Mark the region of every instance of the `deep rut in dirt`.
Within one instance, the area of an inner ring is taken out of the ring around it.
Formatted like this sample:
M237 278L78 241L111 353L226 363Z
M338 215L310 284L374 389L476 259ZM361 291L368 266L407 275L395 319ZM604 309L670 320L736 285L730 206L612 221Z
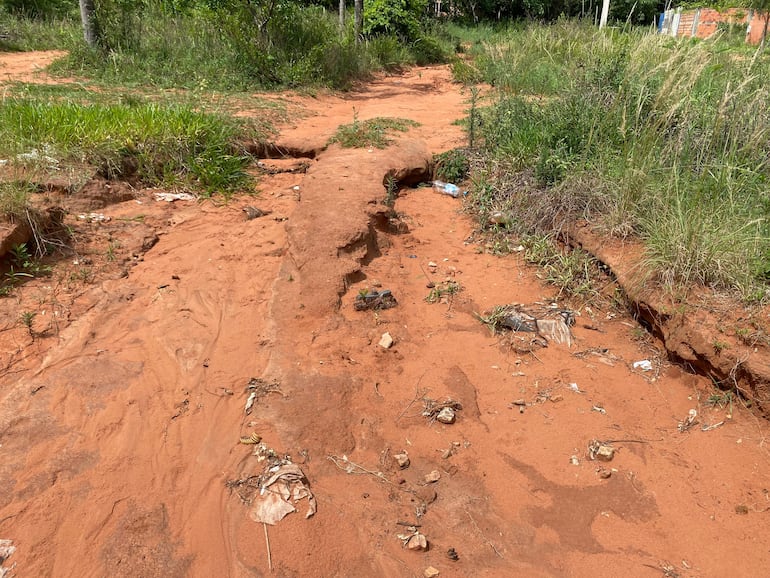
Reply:
M422 576L429 565L445 576L661 576L759 575L770 561L764 538L768 508L766 426L741 407L709 407L710 382L669 365L631 318L617 311L583 310L574 329L575 344L517 353L506 340L493 337L475 316L499 304L549 302L556 297L516 255L496 258L467 241L474 229L456 200L422 188L401 188L394 210L407 225L391 233L383 180L388 173L407 181L425 173L430 154L462 144L463 134L451 121L463 115L463 98L444 67L383 79L345 98L294 99L312 114L284 130L275 150L316 149L304 173L266 171L257 199L243 198L226 205L154 202L147 191L134 200L105 208L112 221L87 225L94 232L121 234L155 228L159 239L143 257L126 254L128 275L84 286L59 333L33 339L16 324L1 333L8 368L0 383L0 488L0 539L12 539L18 548L11 558L19 576L270 576L264 528L252 520L236 483L260 472L262 466L238 437L257 433L280 454L289 453L304 472L318 501L318 513L304 520L304 506L267 530L274 576ZM409 117L422 123L385 151L323 146L339 124L350 121L353 104L361 120L376 116ZM40 307L39 324L50 317L59 284L36 280L17 295L14 308ZM364 288L391 289L399 305L383 311L355 311L355 295ZM422 415L424 399L461 401L455 424L432 423ZM417 524L430 545L426 552L407 551L397 535L409 530L398 523ZM615 458L606 464L587 459L587 445L592 439L614 440ZM442 302L427 303L427 282L457 281L463 289ZM266 385L247 416L248 384L258 377ZM676 426L695 407L700 423L682 434ZM246 204L273 212L246 221ZM410 466L400 470L393 455L407 450ZM650 373L633 368L632 362L647 358L653 363ZM385 331L395 339L389 350L377 345Z

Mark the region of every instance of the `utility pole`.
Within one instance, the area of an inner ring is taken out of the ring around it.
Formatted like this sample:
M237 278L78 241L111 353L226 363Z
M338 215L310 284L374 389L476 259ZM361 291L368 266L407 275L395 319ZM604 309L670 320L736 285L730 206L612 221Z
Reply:
M610 0L603 0L602 7L601 15L599 25L599 29L604 28L607 24L609 9Z
M345 26L345 0L339 0L339 20L340 28L344 30Z

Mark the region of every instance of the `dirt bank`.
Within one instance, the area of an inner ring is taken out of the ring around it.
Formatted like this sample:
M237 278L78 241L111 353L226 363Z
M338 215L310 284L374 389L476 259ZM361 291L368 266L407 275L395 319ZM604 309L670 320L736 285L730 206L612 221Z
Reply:
M382 178L393 168L420 171L430 154L464 143L455 119L462 117L465 99L446 68L428 68L382 79L345 97L291 98L310 114L283 130L278 144L286 148L300 142L316 151L305 174L279 173L263 176L257 198L242 197L226 205L155 201L151 191L136 191L136 198L99 209L112 220L76 225L90 243L47 278L35 280L0 302L6 323L0 335L0 488L0 539L12 539L17 551L8 559L18 576L421 576L432 565L444 576L692 576L759 575L770 561L764 538L768 513L766 424L741 407L709 407L710 381L669 365L642 328L621 310L579 311L573 343L516 353L509 340L492 336L476 315L500 304L550 302L556 297L517 256L495 257L466 242L473 229L458 201L425 188L402 188L394 207L403 226L388 226ZM315 515L305 520L305 504L267 531L250 517L251 479L265 467L239 439L254 434L301 466L319 507ZM354 107L359 120L380 116L409 117L421 123L387 150L325 148L326 139L341 122L351 122ZM361 290L390 288L399 305L382 311L355 311L354 301ZM453 425L424 418L426 399L461 402ZM456 280L463 289L443 302L427 303L427 285ZM405 550L399 537L411 524L428 539L428 551ZM587 447L592 440L611 441L616 451L611 462L590 461ZM695 408L699 422L681 433L677 426ZM36 312L31 331L16 321L23 310ZM248 221L243 210L249 204L271 213ZM411 464L400 470L392 456L406 450ZM385 331L395 340L389 350L377 345ZM634 361L649 360L653 370L634 369Z

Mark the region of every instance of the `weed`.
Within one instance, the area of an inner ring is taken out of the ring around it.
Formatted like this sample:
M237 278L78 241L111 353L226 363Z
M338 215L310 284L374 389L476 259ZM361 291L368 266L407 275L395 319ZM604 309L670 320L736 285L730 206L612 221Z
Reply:
M717 390L709 396L709 397L706 401L706 405L713 407L717 407L720 409L724 409L729 407L729 414L732 415L733 411L734 391L725 391Z
M713 339L712 346L717 355L721 354L721 352L730 348L729 343L717 339Z
M462 149L451 149L451 150L434 155L433 159L434 163L434 179L451 183L459 183L463 181L467 178L470 168L470 161L466 150Z
M357 113L354 109L354 118L352 124L341 125L337 130L334 136L330 139L330 143L338 143L345 148L385 148L394 141L388 136L391 131L407 132L409 128L419 126L417 122L407 119L378 117L364 121L358 121Z
M385 183L386 192L386 196L384 202L385 205L392 209L398 196L398 183L395 178L391 175L387 175Z
M20 316L21 323L27 328L30 337L35 338L35 333L33 327L34 320L37 314L36 312L28 311L23 311Z
M431 289L425 300L429 303L435 303L441 301L445 296L450 298L461 291L462 287L460 283L452 280L448 280L440 283Z

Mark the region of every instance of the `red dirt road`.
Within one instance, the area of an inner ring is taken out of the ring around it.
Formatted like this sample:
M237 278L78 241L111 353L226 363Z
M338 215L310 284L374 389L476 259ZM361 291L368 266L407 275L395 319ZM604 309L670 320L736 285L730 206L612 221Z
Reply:
M111 222L79 226L84 238L97 239L76 260L58 265L51 278L34 280L0 302L5 320L0 347L0 539L12 540L17 550L4 564L17 576L245 577L420 576L431 565L444 577L761 576L769 565L770 459L766 445L767 423L738 405L731 414L704 404L712 391L707 380L668 365L631 317L613 310L582 310L573 329L575 342L519 355L474 316L500 304L555 300L556 296L516 254L497 258L467 240L474 229L459 201L424 188L403 188L394 207L410 230L397 235L387 224L383 179L388 170L423 170L432 153L463 144L462 130L452 122L463 116L464 98L446 68L427 68L381 79L344 97L291 98L311 112L277 139L285 147L319 149L340 123L380 116L405 117L421 122L387 150L344 150L334 145L318 153L306 173L263 176L257 198L241 197L227 205L155 202L148 191L137 192L137 199L102 208ZM264 528L249 517L250 509L231 482L261 473L262 466L238 437L253 433L300 465L318 502L318 513L305 520L305 503L269 530L270 572ZM352 305L359 290L381 286L393 290L399 306L380 312L357 312ZM421 415L423 397L462 402L455 424L431 423ZM427 281L457 280L464 288L447 303L427 303ZM399 522L416 523L430 544L426 552L404 550L398 536L407 530ZM243 414L251 377L277 383L276 389L258 398L250 415ZM617 453L611 462L590 461L586 454L591 439L612 440ZM120 241L117 260L128 259L127 277L104 259L108 239ZM22 311L35 311L35 338L17 321ZM694 408L700 423L682 434L676 427ZM246 204L273 211L265 217L245 221ZM412 465L399 471L391 456L406 449ZM160 239L148 251L133 250L156 231ZM651 359L654 371L632 369L633 361ZM386 331L396 340L387 351L377 344ZM84 257L93 263L93 277L82 275ZM428 486L423 477L435 469L441 478ZM343 456L361 467L345 472ZM597 474L600 466L613 471L607 480ZM704 432L700 426L722 422L723 426ZM513 400L528 402L521 414Z

